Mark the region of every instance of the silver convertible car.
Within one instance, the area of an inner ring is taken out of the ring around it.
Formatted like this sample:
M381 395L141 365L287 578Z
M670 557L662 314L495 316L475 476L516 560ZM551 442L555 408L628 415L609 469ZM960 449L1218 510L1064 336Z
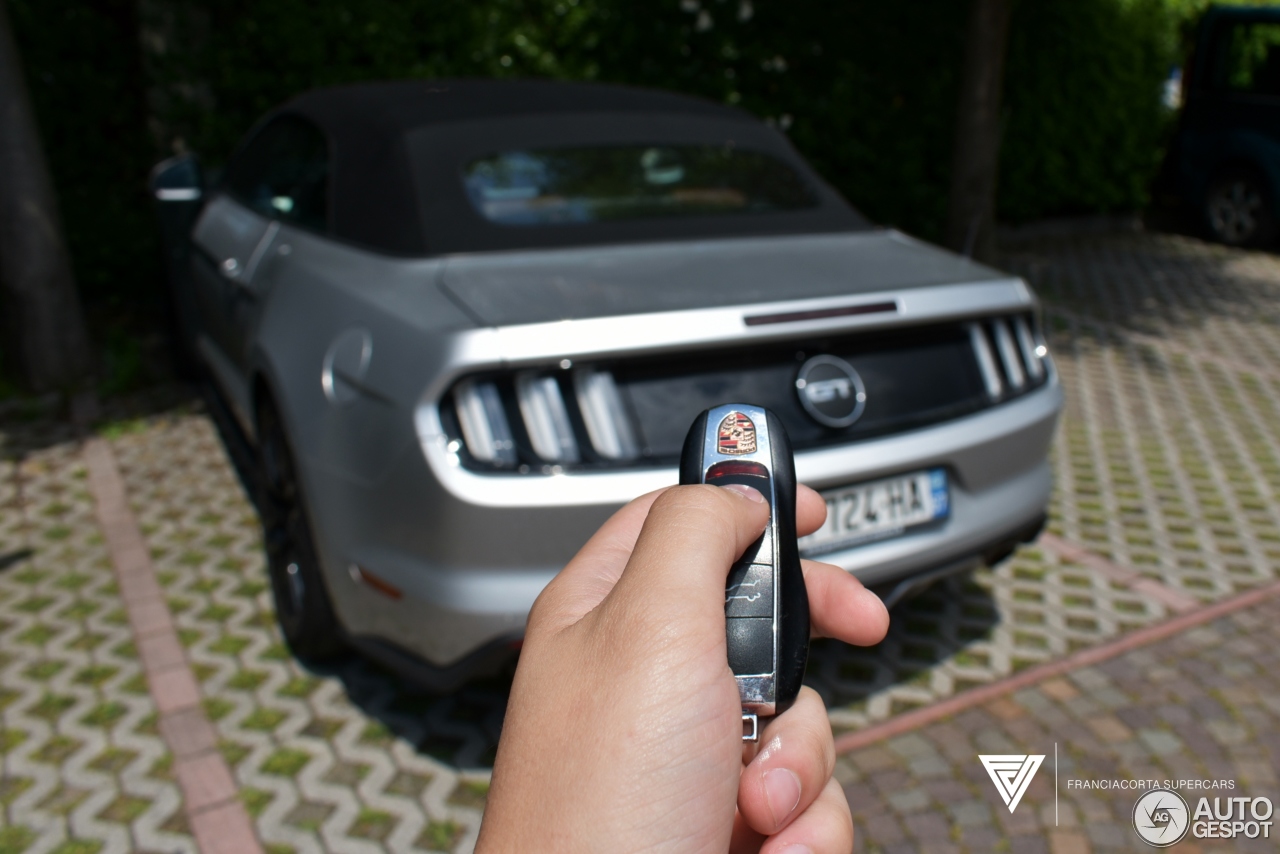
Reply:
M1037 301L1025 282L867 221L803 161L784 136L740 110L673 94L605 85L465 81L365 84L307 92L269 113L248 136L208 188L193 156L165 161L153 173L181 332L256 449L273 595L284 638L303 657L321 657L349 645L433 687L448 687L512 655L535 597L605 518L632 497L674 483L685 430L703 409L732 400L764 405L779 415L795 447L798 478L822 492L830 509L825 527L800 542L803 553L843 566L893 601L943 575L999 559L1041 529L1051 485L1047 453L1063 398L1038 327Z

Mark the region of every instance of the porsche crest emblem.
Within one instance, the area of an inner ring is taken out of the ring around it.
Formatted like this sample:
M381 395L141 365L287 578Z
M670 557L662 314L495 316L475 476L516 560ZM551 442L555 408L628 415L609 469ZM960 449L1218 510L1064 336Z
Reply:
M717 449L720 454L729 455L740 455L753 453L757 450L756 429L751 419L744 414L737 412L730 412L719 424Z

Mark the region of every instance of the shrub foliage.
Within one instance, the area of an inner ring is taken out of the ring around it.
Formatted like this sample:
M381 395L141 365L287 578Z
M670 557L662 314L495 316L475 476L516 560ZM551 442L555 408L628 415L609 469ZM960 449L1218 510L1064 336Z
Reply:
M967 4L956 0L845 0L841 3L799 0L345 0L8 0L53 171L80 282L90 296L143 294L158 266L144 184L148 165L176 149L196 150L215 166L265 109L309 87L361 80L412 77L539 77L599 80L669 88L739 105L782 128L831 183L873 219L936 239L945 217L957 83L963 54ZM1170 119L1160 103L1161 85L1182 51L1182 38L1204 0L1017 0L1007 66L998 213L1008 221L1142 207Z

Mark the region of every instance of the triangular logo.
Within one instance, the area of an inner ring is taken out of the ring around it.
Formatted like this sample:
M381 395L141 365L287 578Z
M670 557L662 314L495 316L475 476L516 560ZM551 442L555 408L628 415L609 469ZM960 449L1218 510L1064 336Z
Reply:
M1034 776L1044 759L1044 755L980 755L979 757L1003 800L1012 814L1016 808Z

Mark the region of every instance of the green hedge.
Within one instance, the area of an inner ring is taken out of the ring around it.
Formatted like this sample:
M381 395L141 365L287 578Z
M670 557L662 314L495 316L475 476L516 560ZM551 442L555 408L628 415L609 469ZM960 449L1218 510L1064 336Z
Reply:
M283 0L148 0L140 5L155 20L137 21L135 0L8 0L53 169L80 282L90 297L144 294L154 273L154 240L144 188L146 169L177 142L217 164L265 109L308 87L355 80L445 76L544 77L615 81L668 88L735 103L781 126L827 178L873 219L937 239L945 216L957 85L968 4L959 0L843 0L754 0L487 0L350 0L344 3ZM1020 221L1065 214L1142 208L1170 121L1159 102L1162 82L1181 52L1180 35L1203 5L1202 0L1017 0L1006 77L1006 114L998 207L1002 219ZM143 23L150 34L144 74L137 33Z

